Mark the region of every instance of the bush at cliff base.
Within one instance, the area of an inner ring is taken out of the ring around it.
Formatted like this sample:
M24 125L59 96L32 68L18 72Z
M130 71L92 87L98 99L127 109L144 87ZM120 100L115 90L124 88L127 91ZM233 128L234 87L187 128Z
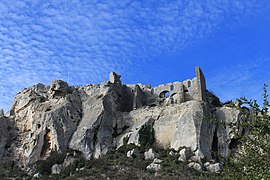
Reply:
M246 98L241 98L242 102L250 107L251 113L251 118L247 118L243 125L247 131L245 136L241 139L241 143L238 147L238 150L229 161L226 168L224 173L228 179L270 179L270 118L268 109L269 105L267 91L267 85L264 85L263 92L263 105L261 109L256 101L249 100L248 102Z

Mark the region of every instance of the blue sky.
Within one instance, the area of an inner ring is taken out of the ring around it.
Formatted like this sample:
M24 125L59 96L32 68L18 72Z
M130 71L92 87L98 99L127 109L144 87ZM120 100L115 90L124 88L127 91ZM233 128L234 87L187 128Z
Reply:
M30 1L0 0L0 108L9 109L15 95L24 88L40 82L48 85L54 79L62 79L68 81L72 85L81 85L93 83L99 83L108 79L109 72L113 70L121 74L124 83L142 83L155 85L175 81L180 81L194 77L194 69L197 64L202 67L207 80L207 87L218 95L224 101L243 96L257 99L261 97L263 83L270 83L270 0L203 0L177 0L133 1L127 0L111 1L78 1L74 0L64 1L52 1L48 0L36 1Z

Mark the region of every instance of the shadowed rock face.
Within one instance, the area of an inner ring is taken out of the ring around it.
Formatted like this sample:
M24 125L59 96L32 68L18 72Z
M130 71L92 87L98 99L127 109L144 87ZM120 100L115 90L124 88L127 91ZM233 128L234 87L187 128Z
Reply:
M22 92L18 93L9 112L5 116L1 112L0 119L0 158L4 156L9 156L21 166L27 168L33 165L39 160L43 160L49 157L53 151L62 152L69 150L74 150L83 154L85 158L89 159L93 157L97 158L122 145L124 138L128 138L127 143L133 143L140 146L140 131L147 128L153 130L155 137L155 144L162 147L178 150L184 147L189 147L195 154L201 158L212 159L211 152L214 140L214 135L217 134L218 142L217 146L226 150L218 150L218 152L225 157L229 155L230 139L233 138L230 127L225 127L217 126L211 123L211 119L220 119L226 122L235 122L240 120L239 112L235 109L221 108L213 106L210 101L205 95L205 88L199 95L195 92L200 87L205 86L205 80L202 82L195 78L191 83L200 83L200 86L189 89L188 95L185 101L185 84L192 86L189 81L182 83L174 83L169 85L178 85L173 89L169 89L174 94L168 97L157 94L154 92L164 92L168 86L160 86L152 88L148 85L123 85L120 79L120 76L115 73L110 73L110 81L99 84L91 85L87 85L80 87L71 87L66 82L59 80L54 80L50 86L39 84L23 90ZM5 146L10 138L9 147ZM201 70L199 76L203 77ZM191 94L195 94L193 99Z
M4 116L3 110L0 111L2 111L0 115L0 135L1 133L0 140L0 158L2 158L5 154L5 146L7 145L8 141L8 122L7 120Z

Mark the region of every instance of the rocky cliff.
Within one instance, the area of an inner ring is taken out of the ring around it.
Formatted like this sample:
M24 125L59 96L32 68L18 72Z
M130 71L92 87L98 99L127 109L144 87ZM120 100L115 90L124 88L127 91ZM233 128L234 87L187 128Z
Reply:
M80 87L69 86L66 82L59 80L53 81L50 86L38 84L28 88L17 94L9 112L0 114L0 156L3 160L8 158L13 160L22 168L29 171L34 167L37 161L49 158L53 152L62 152L71 151L82 154L86 159L97 158L125 144L145 145L144 141L154 140L152 146L163 148L171 148L178 152L184 148L190 148L192 156L210 161L215 160L217 154L225 158L228 157L235 141L236 137L234 129L238 129L238 133L243 129L226 125L241 121L241 114L236 108L222 107L215 95L207 91L204 78L200 79L203 75L201 70L197 69L198 76L191 80L173 83L152 88L148 85L123 85L117 73L110 73L110 80L99 84L91 84ZM143 137L147 135L154 137Z

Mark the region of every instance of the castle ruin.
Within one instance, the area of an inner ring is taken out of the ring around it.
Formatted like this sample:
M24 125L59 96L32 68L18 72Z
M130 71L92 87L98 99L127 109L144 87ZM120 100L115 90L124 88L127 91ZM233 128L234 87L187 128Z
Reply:
M187 101L194 100L199 100L206 101L206 83L205 78L201 69L197 65L196 70L196 77L192 79L188 79L182 82L176 82L164 84L151 88L151 85L145 85L141 84L131 85L132 84L123 85L124 87L122 90L123 95L127 98L124 98L130 100L126 102L124 102L128 112L129 110L139 108L143 106L162 106L172 104L179 104ZM110 83L121 83L120 78L121 76L116 74L113 71L110 75Z

